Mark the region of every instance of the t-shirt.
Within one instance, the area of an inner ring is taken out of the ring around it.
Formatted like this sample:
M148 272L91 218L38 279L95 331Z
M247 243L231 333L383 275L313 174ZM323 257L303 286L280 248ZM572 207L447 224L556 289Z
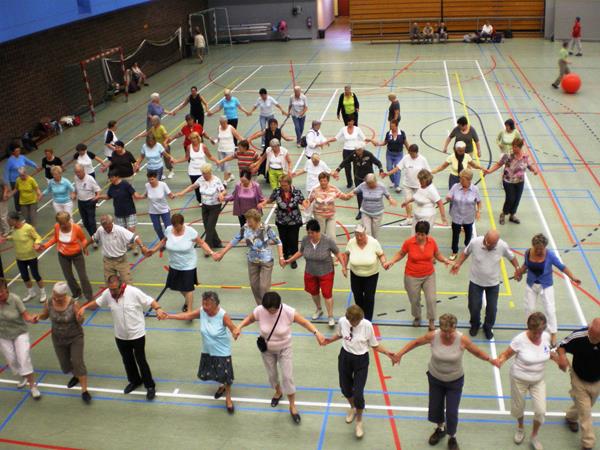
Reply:
M154 125L150 130L150 131L155 138L157 143L162 144L164 144L166 139L168 135L168 133L165 127L162 124L156 127Z
M45 156L42 160L41 165L43 169L44 167L45 173L45 179L49 179L53 178L51 171L52 167L55 166L62 166L63 164L62 160L54 155L54 157L50 162Z
M459 169L458 171L459 162L455 154L453 153L446 158L446 163L448 163L451 171L451 174L455 176L459 176ZM463 159L462 163L463 169L467 169L469 164L473 159L469 154L465 153Z
M438 250L437 242L431 237L427 235L423 249L417 242L415 235L403 242L401 250L402 252L407 254L407 261L404 274L416 278L421 278L430 275L434 272L433 259Z
M50 180L47 187L43 192L44 195L51 193L54 202L58 204L65 204L71 202L70 194L74 191L74 187L72 183L66 178L62 177L58 182L53 179Z
M500 280L500 263L502 256L513 261L514 255L507 243L500 238L494 249L488 250L483 243L486 236L479 236L472 239L463 252L467 255L471 255L472 259L470 273L470 281L479 286L486 287L499 285Z
M116 217L127 217L136 213L136 209L133 197L135 190L126 180L122 180L117 184L111 184L107 191L108 197L113 199L114 213Z
M215 205L220 204L219 197L220 192L224 191L225 188L221 180L213 174L209 182L202 176L199 177L194 184L199 190L202 196L202 203L205 205Z
M167 227L164 232L166 239L167 237L166 248L169 258L169 266L174 269L179 270L189 270L196 269L197 265L197 256L195 248L195 242L198 236L197 232L193 227L184 225L184 234L181 236L174 236L173 231L173 226Z
M460 141L466 143L466 153L473 153L473 142L479 142L478 135L474 128L470 126L467 133L462 132L459 126L456 126L450 134L450 138L455 138L455 143Z
M238 107L240 104L239 100L235 97L231 96L230 101L223 97L219 102L223 109L225 116L229 119L238 119Z
M264 100L260 97L256 100L255 106L259 108L260 116L264 117L268 117L274 114L273 110L274 106L280 105L272 96L268 95L266 100Z
M512 142L517 138L521 138L520 132L516 129L511 132L508 132L505 130L500 131L497 137L497 144L500 146L502 153L510 153L512 150Z
M164 147L161 144L157 143L152 147L150 147L146 144L143 145L141 151L141 155L147 158L147 169L150 171L155 171L163 168L164 166L162 156L165 151Z
M338 140L343 140L343 149L346 150L355 150L355 149L363 146L366 139L366 137L363 132L358 126L354 126L351 134L348 130L348 127L344 127L336 134L335 139Z
M233 156L238 160L238 167L240 171L245 170L250 170L250 166L260 158L258 154L255 150L251 149L245 150L237 150Z
M510 348L515 352L515 357L512 365L510 369L510 375L519 380L535 383L543 379L545 364L550 358L551 342L550 333L544 332L541 337L541 342L538 346L532 342L525 331L519 334L513 338L510 344Z
M559 346L565 349L566 352L573 355L572 367L576 375L583 380L589 382L594 383L600 381L600 343L593 344L589 338L589 331L587 327L573 332L560 342Z
M106 129L104 135L104 142L105 144L104 149L104 153L105 157L110 158L113 152L112 148L107 145L109 144L113 144L118 141L118 137L116 135L112 130L108 129Z
M322 233L319 241L316 245L312 243L309 236L305 236L302 240L300 246L300 250L306 262L305 268L305 272L314 276L322 276L334 271L334 268L331 256L332 253L336 255L340 252L334 240Z
M417 154L416 158L412 158L410 155L405 157L396 165L402 171L403 177L403 186L417 189L420 187L420 183L418 179L418 172L423 169L430 170L430 167L425 157L419 154Z
M327 173L331 173L331 170L325 162L320 160L316 167L311 160L306 161L304 169L306 173L306 192L309 193L317 186L319 185L318 176L323 172Z
M191 127L187 125L183 126L181 130L181 131L184 136L184 140L183 145L184 149L191 145L192 143L189 137L191 133L195 132L200 136L202 136L204 132L202 125L198 123L194 123ZM201 101L200 104L201 106Z
M362 355L368 352L370 347L377 347L379 343L376 337L372 323L365 319L362 319L356 326L352 327L352 326L346 317L340 317L336 329L336 335L342 337L342 347L348 352L355 355Z
M384 213L384 205L383 198L385 197L389 199L390 195L387 189L383 184L378 182L375 188L368 187L367 183L363 182L353 190L356 193L362 193L363 199L360 210L361 212L371 216L378 216Z
M569 54L567 49L563 47L562 46L559 52L559 60L566 61L567 61Z
M430 217L436 214L435 205L441 198L437 189L433 184L431 184L425 188L419 188L413 196L415 208L414 210L414 214L420 217Z
M27 310L21 299L16 295L12 293L9 293L6 303L0 305L0 339L13 340L28 331L26 322L21 315Z
M388 110L388 121L394 120L395 116L395 111L400 111L400 102L398 100L391 102L391 103ZM398 120L400 119L400 115L398 115Z
M378 241L371 236L367 236L367 242L364 248L360 248L355 238L350 239L347 244L345 251L349 256L349 269L356 275L362 277L369 277L379 272L379 258L383 253L382 247Z
M96 155L89 151L87 151L81 155L77 151L73 158L77 164L81 165L84 169L86 174L92 174L95 172L93 162L95 159Z
M16 188L19 193L19 205L29 205L37 203L38 199L37 193L38 185L34 178L30 176L26 176L28 177L24 179L20 177L16 179Z
M110 172L115 172L122 178L127 178L132 176L134 172L133 169L133 165L136 161L135 157L127 150L123 154L119 155L117 152L113 152L111 160Z
M37 258L37 254L33 247L34 244L41 243L42 239L33 226L27 223L25 223L19 228L15 228L10 232L9 239L13 241L16 259L23 261Z
M325 190L318 185L312 190L309 196L309 201L314 202L313 211L315 217L319 216L325 218L332 218L335 214L335 200L340 196L341 192L338 188L330 184Z
M300 117L300 115L304 110L305 106L307 106L307 99L304 94L300 94L298 98L294 95L291 94L289 104L291 107L291 115L294 117Z
M270 339L267 343L268 350L273 351L278 351L291 346L291 326L294 321L295 309L288 305L281 303L281 315ZM279 311L272 314L265 308L261 304L253 310L253 315L259 326L260 334L266 340L271 332L279 314Z
M172 193L168 185L164 182L158 180L158 184L156 187L152 187L149 182L145 184L147 198L149 203L148 210L148 214L162 214L170 212L169 206L167 202L168 195Z

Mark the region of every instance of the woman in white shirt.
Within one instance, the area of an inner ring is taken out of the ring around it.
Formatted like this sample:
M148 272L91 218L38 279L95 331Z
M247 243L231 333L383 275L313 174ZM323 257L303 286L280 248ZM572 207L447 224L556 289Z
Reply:
M347 126L341 128L335 137L330 138L325 141L326 144L339 140L343 140L343 160L345 160L358 148L364 147L364 142L371 142L371 139L367 139L362 130L357 126L355 126L355 117L353 113L348 116ZM350 164L345 167L345 172L347 183L347 189L351 188L353 185L352 169Z
M292 162L288 150L281 146L279 139L271 139L270 145L257 161L250 167L253 172L259 168L263 161L267 162L266 167L271 188L274 190L279 187L281 177L285 175L292 176L291 170Z
M243 140L243 138L232 125L228 124L226 115L219 118L219 123L217 141L217 147L219 160L222 160L234 154L238 140ZM223 173L223 180L226 184L235 179L232 173L231 174L230 162L225 162L218 167Z
M547 321L545 315L540 312L535 312L527 318L527 331L521 333L514 338L507 349L497 359L498 367L515 355L515 359L510 369L511 393L511 415L516 418L518 423L514 438L515 444L521 444L525 438L524 421L525 396L528 392L532 399L534 414L533 428L530 440L532 448L536 450L544 449L538 438L539 430L544 421L546 410L546 387L544 379L544 373L545 365L550 358L558 362L557 354L551 351L551 335L546 331Z
M161 219L165 229L171 225L170 210L167 199L172 199L176 197L165 182L159 180L159 176L158 172L150 171L147 174L148 181L145 185L145 192L142 196L136 192L133 195L135 199L148 199L148 212L155 232L160 240L164 239L163 227L161 225Z
M88 148L85 144L79 143L76 147L76 152L73 158L77 164L84 168L85 173L95 178L95 170L93 164L96 160L103 168L107 167L103 160L97 156L93 153L87 150Z
M300 86L294 86L294 94L290 98L288 108L288 115L291 115L295 130L297 147L300 147L300 143L305 125L306 113L308 109L307 99L305 95L303 94Z
M274 118L274 113L273 108L275 107L279 109L283 115L287 116L288 114L274 98L270 96L265 88L261 88L259 91L259 97L256 102L252 109L250 110L250 114L254 112L258 107L260 112L259 119L261 131L265 129L269 120L270 119Z
M325 339L325 346L342 338L342 346L338 358L338 366L340 387L343 394L350 404L350 410L347 414L345 421L350 425L356 418L355 434L357 438L362 438L364 434L362 423L362 417L365 406L364 389L367 380L369 364L369 347L375 352L381 353L393 360L394 353L384 348L378 341L372 324L364 318L364 311L357 305L353 305L346 309L345 317L339 319L336 333L333 337Z
M411 199L404 202L401 207L405 207L412 201L415 205L413 225L413 234L415 234L414 227L418 221L425 221L429 223L432 230L433 228L436 214L435 207L438 207L443 225L447 225L444 204L436 187L432 184L433 177L430 171L426 169L421 169L417 176L420 184L420 188L416 192Z

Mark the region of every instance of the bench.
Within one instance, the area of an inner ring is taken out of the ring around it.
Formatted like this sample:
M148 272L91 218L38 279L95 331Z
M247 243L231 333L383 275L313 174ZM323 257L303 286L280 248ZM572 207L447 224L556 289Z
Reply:
M233 41L246 41L257 38L270 38L273 32L271 23L255 23L253 24L248 24L230 25L229 32ZM227 34L227 30L223 30L223 34Z

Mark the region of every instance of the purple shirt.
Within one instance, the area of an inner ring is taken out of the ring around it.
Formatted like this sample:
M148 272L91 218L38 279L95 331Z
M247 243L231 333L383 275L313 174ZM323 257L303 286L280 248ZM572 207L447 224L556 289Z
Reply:
M150 102L148 105L147 110L147 114L150 116L156 116L161 117L164 113L164 108L159 104L153 103L155 102ZM151 124L150 118L147 118L147 128L150 128Z
M258 203L262 201L264 198L259 184L253 181L248 188L243 187L240 182L237 183L233 193L225 197L225 201L233 201L233 214L239 216L243 215L249 210L253 208L257 208Z
M476 185L472 184L466 191L460 183L456 183L451 188L446 199L451 201L450 214L453 223L458 224L471 224L475 222L476 208L476 204L481 202L479 191Z

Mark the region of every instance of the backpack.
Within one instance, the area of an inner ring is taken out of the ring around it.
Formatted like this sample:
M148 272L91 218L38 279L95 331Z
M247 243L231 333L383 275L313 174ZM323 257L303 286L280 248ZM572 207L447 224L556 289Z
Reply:
M302 148L306 148L307 146L307 144L306 135L305 135L301 137L300 141L300 145Z

